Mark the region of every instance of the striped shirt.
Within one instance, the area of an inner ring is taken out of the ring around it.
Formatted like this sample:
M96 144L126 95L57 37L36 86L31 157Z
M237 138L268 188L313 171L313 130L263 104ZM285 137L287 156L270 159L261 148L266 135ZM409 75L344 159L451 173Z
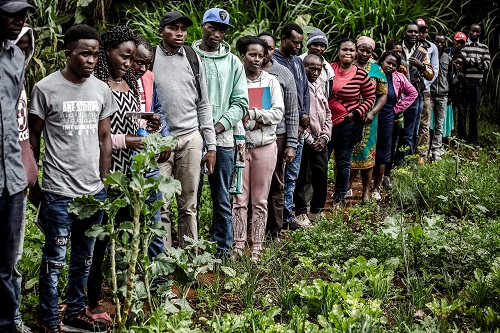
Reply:
M481 82L483 77L484 72L488 71L490 65L491 59L488 46L484 44L478 42L474 43L466 44L464 48L460 51L465 57L467 62L467 66L466 77L467 81Z
M339 80L344 74L340 72L340 64L337 62L331 64L335 72L335 77L333 90L329 100L329 104L332 114L333 125L340 123L348 113L355 112L361 117L373 107L375 98L375 89L367 73L362 69L355 67L356 71L350 80L344 86L337 90L335 86L335 80Z

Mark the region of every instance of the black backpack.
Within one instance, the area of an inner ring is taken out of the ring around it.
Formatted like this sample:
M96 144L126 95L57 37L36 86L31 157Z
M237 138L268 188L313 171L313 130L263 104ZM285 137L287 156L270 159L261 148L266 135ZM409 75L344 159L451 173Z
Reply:
M185 50L186 56L193 72L194 74L195 79L195 83L198 95L199 100L201 100L202 94L201 95L200 76L200 66L199 59L196 53L192 47L187 45L182 45L183 49ZM153 56L154 54L153 60L150 65L149 70L153 70L155 59L157 46L153 47Z

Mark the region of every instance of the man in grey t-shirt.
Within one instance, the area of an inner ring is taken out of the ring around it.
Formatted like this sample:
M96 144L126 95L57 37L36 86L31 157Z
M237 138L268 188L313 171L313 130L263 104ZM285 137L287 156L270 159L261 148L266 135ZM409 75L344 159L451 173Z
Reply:
M39 215L45 234L45 241L40 272L40 306L39 317L46 331L59 333L58 300L57 288L60 271L65 265L67 244L71 236L72 247L68 275L67 306L63 322L69 331L79 330L104 331L108 328L101 323L95 322L87 315L85 305L85 291L95 239L84 234L93 225L102 223L102 210L85 220L79 220L75 215L68 213L67 206L73 198L84 195L93 195L97 200L105 201L106 193L102 180L110 170L112 147L110 129L110 116L118 109L108 85L91 75L96 64L99 47L99 38L96 30L84 25L78 25L68 30L64 38L65 50L67 61L65 68L48 76L36 84L32 92L29 113L30 140L37 160L40 152L40 137L43 129L46 150L43 160L43 172ZM34 189L35 194L40 192L38 185ZM37 201L36 194L33 201Z

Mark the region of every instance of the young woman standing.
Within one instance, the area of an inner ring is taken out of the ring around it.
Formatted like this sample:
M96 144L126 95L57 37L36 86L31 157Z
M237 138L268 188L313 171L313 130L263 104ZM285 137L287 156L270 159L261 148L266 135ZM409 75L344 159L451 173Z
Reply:
M367 73L363 70L354 65L354 61L356 52L356 42L349 38L340 40L338 52L339 62L331 63L335 73L335 77L329 101L329 106L331 110L333 127L331 140L328 145L329 151L329 155L335 150L336 179L335 183L334 198L335 203L343 203L347 191L350 172L351 156L354 145L354 121L361 121L364 116L373 106L375 98L375 90Z
M252 234L252 260L258 260L266 232L267 214L267 201L273 173L276 165L277 154L276 135L276 125L280 123L284 115L284 104L280 84L274 76L260 69L264 58L267 54L267 44L260 38L253 36L248 36L238 39L236 46L242 59L247 79L249 95L253 95L252 89L261 88L262 94L257 100L250 98L250 108L253 102L262 102L261 106L255 106L247 112L242 121L245 128L246 146L245 166L243 170L242 193L234 196L232 213L233 217L235 248L235 255L242 255L247 237L247 218L249 201L252 206L251 226ZM270 105L263 101L270 96Z

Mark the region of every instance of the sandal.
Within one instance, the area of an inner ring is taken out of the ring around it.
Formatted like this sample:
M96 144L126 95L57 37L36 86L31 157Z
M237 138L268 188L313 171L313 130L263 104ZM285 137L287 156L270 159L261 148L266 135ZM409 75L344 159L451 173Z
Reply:
M107 325L107 327L111 327L112 323L112 319L111 318L107 312L97 313L92 313L87 306L87 313L95 322L99 322Z

